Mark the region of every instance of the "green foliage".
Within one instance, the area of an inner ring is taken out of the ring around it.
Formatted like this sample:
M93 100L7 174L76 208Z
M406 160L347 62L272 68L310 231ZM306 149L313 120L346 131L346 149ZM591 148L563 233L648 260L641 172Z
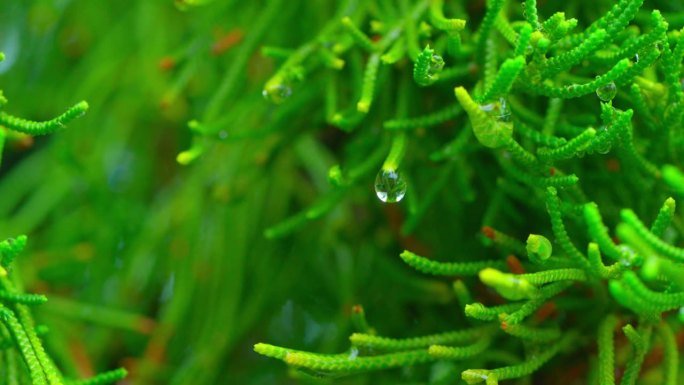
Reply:
M329 2L166 0L132 2L32 0L0 4L0 48L7 50L0 80L11 102L0 96L0 147L5 155L0 177L0 240L23 232L31 237L30 249L17 257L27 238L0 242L1 287L0 383L99 384L118 382L129 368L131 384L302 383L377 384L535 383L676 384L681 377L677 342L683 329L676 313L683 306L682 217L674 208L684 192L682 161L684 18L678 2L632 0L583 2L394 0ZM86 110L80 102L60 116L55 111L83 98L89 101L88 118L69 122ZM26 133L56 133L36 140L30 152ZM49 332L33 324L33 318L50 326ZM386 183L372 192L377 175Z
M657 198L684 191L678 155L683 99L679 80L684 42L668 22L668 8L647 10L641 0L623 0L600 13L576 14L572 4L562 13L548 5L542 11L536 1L525 1L522 6L489 0L481 13L439 1L430 1L428 15L423 15L423 2L402 1L398 7L382 1L364 8L377 27L374 42L350 20L365 20L358 10L342 20L346 29L323 31L341 42L346 31L352 38L347 54L352 58L369 52L364 75L351 82L352 94L359 92L363 101L369 101L369 82L380 87L375 95L396 95L396 100L374 101L378 109L357 108L367 116L354 118L349 126L333 119L342 130L356 129L355 137L368 143L384 143L368 127L380 121L385 131L403 131L392 138L392 148L381 170L410 169L408 188L404 232L430 240L429 229L417 227L414 217L424 215L431 204L438 211L450 205L435 198L448 182L448 176L433 182L434 188L424 188L411 179L430 180L429 167L442 167L446 176L452 173L451 163L467 159L452 171L470 176L466 183L477 191L477 201L484 209L477 214L484 225L479 247L465 240L468 235L458 234L454 250L466 250L468 257L435 259L406 250L399 257L412 268L429 275L465 277L474 276L509 303L490 306L475 301L465 282L459 279L453 288L467 318L501 324L469 341L445 337L467 335L462 320L447 334L399 339L372 334L352 334L350 352L332 356L258 344L256 352L282 360L295 370L334 376L442 360L462 362L462 379L471 384L526 377L539 372L562 370L553 357L587 349L588 341L598 340L598 382L615 384L616 348L613 335L617 323L639 321L636 329L628 324L623 330L632 347L620 384L635 384L651 347L652 328L658 329L667 357L663 359L662 375L670 384L676 376L677 348L673 346L670 310L684 308L681 280L674 278L684 257L672 229L681 227L672 197L657 211ZM494 345L515 355L519 362L493 369L473 369L492 360L479 358L495 351ZM426 160L424 154L456 133L459 146L449 158L442 149ZM550 307L565 315L576 314L577 320L545 320L543 309ZM449 211L444 223L473 222L457 211ZM466 59L478 75L470 78L455 69ZM380 56L384 64L384 76L368 78ZM431 86L425 92L405 85L411 75L418 86ZM452 86L458 105L443 98ZM656 218L649 229L637 215ZM390 51L379 42L398 41ZM320 76L348 77L322 70ZM404 61L413 62L411 74L406 70ZM509 255L507 261L491 257L498 254ZM476 141L466 139L465 132L471 131ZM334 169L335 180L341 180L339 168ZM591 291L591 300L584 299L583 291ZM613 262L605 266L602 254ZM493 244L499 251L482 249ZM521 342L526 354L518 355ZM587 326L600 323L598 331ZM613 231L605 223L617 223ZM332 214L335 205L324 208ZM429 135L421 130L432 126Z

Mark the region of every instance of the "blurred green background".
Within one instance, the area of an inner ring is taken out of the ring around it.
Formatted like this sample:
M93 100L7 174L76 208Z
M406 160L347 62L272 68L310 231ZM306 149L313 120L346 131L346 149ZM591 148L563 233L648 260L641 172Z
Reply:
M402 209L381 205L372 192L374 175L366 176L329 215L278 241L265 240L262 231L307 206L330 189L325 175L338 158L352 165L381 144L378 124L362 136L349 137L326 125L319 99L324 90L321 86L297 88L288 103L277 107L264 101L260 90L276 64L258 53L263 44L294 48L311 37L336 11L337 3L325 1L218 1L183 13L169 0L124 1L48 0L0 2L0 49L8 57L0 66L0 87L9 100L6 112L34 120L48 119L82 99L91 103L89 112L60 133L32 141L18 140L7 147L0 175L0 238L28 234L29 250L16 262L27 291L47 294L50 302L35 310L37 319L51 327L45 344L66 376L79 377L124 365L131 373L125 384L269 384L290 382L283 364L253 354L252 344L262 341L320 352L337 352L346 348L351 305L364 304L370 322L388 335L404 336L443 330L459 316L455 307L445 304L452 296L446 284L421 277L396 258L402 246L425 251L424 243L451 250L455 246L437 241L460 231L476 234L479 224L443 222L443 216L433 215L420 238L398 236ZM194 118L212 126L215 133L200 140L206 151L188 167L177 164L176 155L192 145L187 123ZM463 211L465 198L444 195L441 215ZM429 184L439 171L429 169L414 178L414 185ZM371 376L346 380L355 383L380 383ZM393 100L380 96L379 104Z

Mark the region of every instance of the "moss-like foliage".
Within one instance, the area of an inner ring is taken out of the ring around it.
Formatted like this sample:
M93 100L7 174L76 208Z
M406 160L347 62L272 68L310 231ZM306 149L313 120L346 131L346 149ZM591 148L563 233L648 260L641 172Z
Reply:
M319 34L288 56L264 87L264 96L286 107L290 101L271 97L276 88L304 92L322 81L331 86L323 96L330 123L376 150L391 140L392 148L381 170L410 169L404 235L415 233L428 239L416 224L430 207L443 211L444 199L464 202L443 213L445 225L458 220L469 224L453 229L451 238L431 241L450 243L461 256L429 256L409 245L400 259L421 273L458 278L455 295L463 315L449 330L421 337L405 329L406 340L384 336L382 316L373 325L379 336L366 325L351 336L350 350L333 356L258 343L255 352L283 361L302 376L335 377L393 368L456 360L463 381L492 385L504 380L555 373L545 381L579 375L582 383L633 384L655 366L657 373L639 383L677 383L678 349L673 339L681 329L672 310L684 309L684 285L675 276L683 271L684 248L679 247L681 224L674 203L684 190L681 170L683 91L680 83L684 45L681 17L650 8L641 0L622 0L611 5L598 1L590 12L576 4L551 3L540 10L536 1L491 0L472 7L463 2L417 1L343 3L337 14ZM373 165L343 161L331 170L335 185L314 206L266 231L267 238L287 237L309 222L333 213L345 190L371 177ZM459 177L445 176L452 184L420 175L430 168L450 170L453 164ZM353 65L349 71L324 66L330 45L337 58ZM478 246L465 239L476 222L483 226ZM615 345L616 326L624 325L620 332L630 343ZM464 213L469 203L482 209ZM374 150L368 150L366 159L376 159ZM598 353L586 354L597 343ZM470 322L483 324L472 330Z

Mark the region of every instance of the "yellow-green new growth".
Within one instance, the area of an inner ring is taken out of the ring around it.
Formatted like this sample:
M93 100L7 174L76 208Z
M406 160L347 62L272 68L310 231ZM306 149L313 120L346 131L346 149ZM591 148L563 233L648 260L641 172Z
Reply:
M526 244L526 249L528 257L534 262L538 263L546 260L550 258L552 253L553 248L551 242L545 237L541 235L534 234L530 234L527 239Z
M512 134L513 129L511 123L498 121L489 115L474 101L464 87L456 87L454 90L456 97L468 116L475 136L480 143L486 147L493 148L498 148L506 145Z
M492 268L486 268L479 272L479 277L482 282L487 285L494 288L499 294L505 298L512 300L518 300L526 298L531 298L537 295L537 288L524 278L512 274L508 274Z

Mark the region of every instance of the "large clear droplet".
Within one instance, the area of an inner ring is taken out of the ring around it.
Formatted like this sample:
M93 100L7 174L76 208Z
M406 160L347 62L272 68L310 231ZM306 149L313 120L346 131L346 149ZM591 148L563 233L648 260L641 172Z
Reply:
M616 95L617 91L617 88L614 82L611 81L611 82L601 87L597 88L596 93L599 98L600 99L605 102L611 101Z
M273 85L269 85L263 89L262 94L265 99L275 104L279 104L283 103L286 99L290 97L292 93L292 89L289 85L281 84L277 84Z
M383 202L388 203L392 203L401 201L405 195L407 188L407 184L397 170L389 170L381 169L376 177L375 184L375 189L377 197Z

